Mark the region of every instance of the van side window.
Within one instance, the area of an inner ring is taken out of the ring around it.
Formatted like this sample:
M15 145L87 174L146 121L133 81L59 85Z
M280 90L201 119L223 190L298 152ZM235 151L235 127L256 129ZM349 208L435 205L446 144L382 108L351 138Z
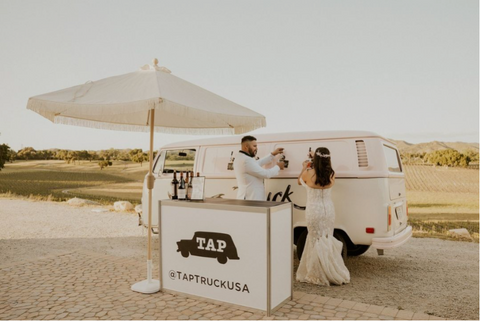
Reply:
M180 149L176 150L169 150L165 151L165 160L163 168L163 173L173 173L174 170L181 171L193 171L194 167L194 163L196 150L194 149Z
M383 146L383 147L386 159L388 170L391 172L402 172L401 164L399 155L397 150L388 146L384 145Z

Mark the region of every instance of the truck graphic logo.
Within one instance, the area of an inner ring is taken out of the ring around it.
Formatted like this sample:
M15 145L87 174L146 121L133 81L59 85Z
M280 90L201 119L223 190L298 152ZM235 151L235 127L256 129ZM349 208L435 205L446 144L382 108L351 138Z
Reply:
M224 264L229 260L239 260L236 247L230 235L221 233L197 231L191 240L181 240L176 243L178 247L177 252L180 252L182 256L186 258L190 255L211 258L216 258L220 264Z

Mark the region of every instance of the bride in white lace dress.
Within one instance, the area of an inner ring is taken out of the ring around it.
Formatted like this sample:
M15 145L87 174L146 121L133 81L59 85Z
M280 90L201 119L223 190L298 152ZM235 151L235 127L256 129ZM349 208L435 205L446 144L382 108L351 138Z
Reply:
M331 284L339 285L349 283L350 281L350 274L344 263L341 255L342 247L342 243L333 237L335 217L334 205L331 198L331 189L335 181L335 173L331 167L330 154L328 148L319 147L313 155L312 169L308 169L308 161L303 163L303 168L298 180L307 190L306 217L308 233L306 240L305 246L296 276L297 281L329 286Z

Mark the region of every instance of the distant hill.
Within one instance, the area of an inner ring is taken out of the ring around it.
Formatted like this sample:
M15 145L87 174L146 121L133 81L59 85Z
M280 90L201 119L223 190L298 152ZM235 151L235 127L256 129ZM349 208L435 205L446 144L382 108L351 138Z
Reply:
M427 152L427 153L439 150L453 149L458 151L461 153L465 152L468 150L472 150L479 153L479 143L452 142L442 142L436 141L425 143L413 144L405 141L399 140L393 140L396 144L401 153L420 153Z

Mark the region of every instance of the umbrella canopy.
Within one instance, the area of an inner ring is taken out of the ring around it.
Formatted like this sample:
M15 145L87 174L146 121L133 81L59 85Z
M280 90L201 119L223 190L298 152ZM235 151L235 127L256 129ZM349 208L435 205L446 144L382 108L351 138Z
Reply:
M84 84L32 97L28 101L27 108L38 113L55 123L65 124L115 130L138 131L149 131L149 111L155 108L155 131L164 133L185 134L241 134L267 125L264 116L175 76L165 67L155 66L145 65L137 71L96 81L90 81Z
M53 122L57 123L116 130L143 131L150 131L149 173L146 178L148 193L148 234L147 261L147 279L133 285L132 290L144 293L155 293L161 288L158 280L152 280L151 239L152 193L155 179L152 173L154 131L169 133L196 134L241 134L262 127L266 125L265 117L249 109L232 102L175 76L166 67L158 67L156 58L153 66L145 65L135 72L112 77L57 91L29 98L27 108L40 114Z

